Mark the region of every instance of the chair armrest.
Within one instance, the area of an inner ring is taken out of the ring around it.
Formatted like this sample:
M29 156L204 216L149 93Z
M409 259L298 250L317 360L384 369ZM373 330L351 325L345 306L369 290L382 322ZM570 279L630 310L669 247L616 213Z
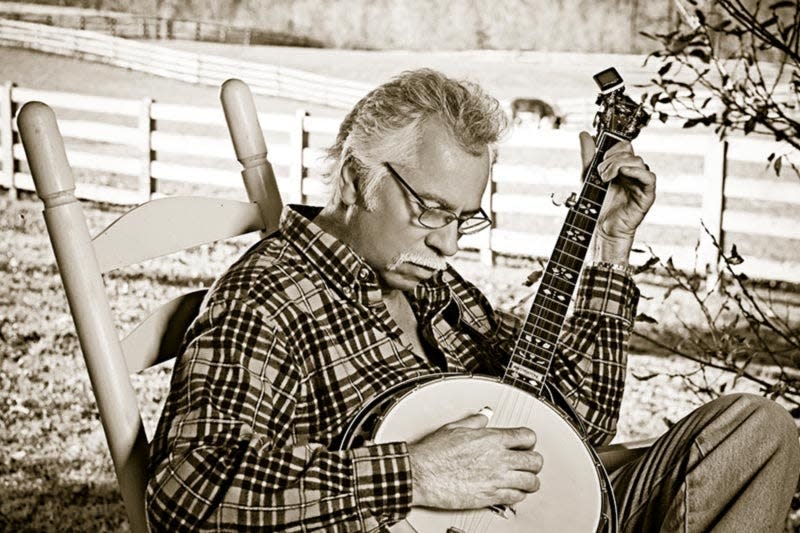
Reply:
M656 440L656 437L645 439L620 443L599 447L596 450L606 470L609 474L644 454Z

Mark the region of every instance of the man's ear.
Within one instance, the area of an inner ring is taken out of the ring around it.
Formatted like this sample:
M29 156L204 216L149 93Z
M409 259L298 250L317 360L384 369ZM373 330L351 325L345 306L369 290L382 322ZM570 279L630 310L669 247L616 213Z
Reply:
M342 167L341 172L342 177L341 192L341 200L346 206L351 206L356 204L358 197L358 177L352 159L348 159Z

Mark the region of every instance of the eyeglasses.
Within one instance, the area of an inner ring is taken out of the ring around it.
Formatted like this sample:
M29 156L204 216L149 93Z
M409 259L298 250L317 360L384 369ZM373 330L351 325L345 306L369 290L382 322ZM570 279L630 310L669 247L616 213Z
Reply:
M476 233L492 225L491 219L481 207L477 213L466 216L460 216L450 210L439 207L431 207L425 204L425 200L412 188L388 162L382 163L389 172L402 186L412 197L415 202L420 206L421 211L418 217L418 222L423 226L430 229L438 229L448 225L454 221L457 221L457 230L460 235Z

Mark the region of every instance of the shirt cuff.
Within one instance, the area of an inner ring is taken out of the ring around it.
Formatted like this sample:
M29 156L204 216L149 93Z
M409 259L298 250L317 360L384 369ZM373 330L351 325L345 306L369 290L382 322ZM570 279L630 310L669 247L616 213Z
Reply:
M356 495L360 508L369 509L374 516L394 522L403 518L410 512L412 497L412 477L410 460L406 442L393 442L362 447L350 450L356 483Z
M575 312L588 311L615 317L621 319L628 327L632 326L639 298L639 291L631 275L616 269L598 265L590 265L583 270L575 303Z

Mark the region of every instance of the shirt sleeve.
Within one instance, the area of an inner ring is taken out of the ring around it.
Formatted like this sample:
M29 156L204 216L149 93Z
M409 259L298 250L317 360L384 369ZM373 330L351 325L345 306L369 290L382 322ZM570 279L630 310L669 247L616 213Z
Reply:
M590 442L596 446L607 444L615 436L625 381L627 361L627 349L639 296L639 292L631 276L608 268L589 266L584 269L577 290L573 312L566 320L560 337L549 380L554 383L570 403L582 422ZM496 336L506 347L512 347L521 326L520 318L498 311Z
M151 449L146 496L148 520L152 531L221 530L255 529L290 531L322 530L327 531L366 530L402 519L411 508L411 470L406 443L387 443L343 451L331 451L319 443L297 443L294 438L293 423L301 376L282 331L251 306L241 302L211 303L190 329L187 343L174 368L170 392Z

